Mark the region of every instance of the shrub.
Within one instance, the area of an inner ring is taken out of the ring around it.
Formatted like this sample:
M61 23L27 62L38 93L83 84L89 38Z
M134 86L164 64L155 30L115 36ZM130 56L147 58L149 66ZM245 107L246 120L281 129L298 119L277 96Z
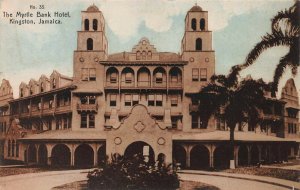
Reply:
M178 176L175 171L172 170L171 165L167 166L160 161L157 161L156 165L145 163L143 155L136 155L129 159L119 155L115 154L112 158L111 162L107 162L100 168L94 170L88 173L88 187L93 190L96 189L123 189L132 190L139 189L143 190L148 189L177 189L179 186L179 181Z

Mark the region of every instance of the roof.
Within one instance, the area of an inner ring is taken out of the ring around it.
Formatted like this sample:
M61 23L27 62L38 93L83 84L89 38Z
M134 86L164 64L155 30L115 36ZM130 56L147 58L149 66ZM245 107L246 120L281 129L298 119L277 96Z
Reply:
M95 132L95 130L94 129L90 129L87 131L82 131L62 130L53 130L42 132L43 133L33 134L29 135L19 140L28 140L26 141L33 140L40 140L38 141L45 140L89 140L93 141L98 140L98 141L105 140L106 138L106 133L104 132Z
M190 12L199 12L204 10L200 7L201 6L196 5L192 7L189 11Z
M171 52L159 52L159 61L164 62L165 62L176 61L174 62L182 61L181 56L179 54ZM120 52L122 53L117 53L109 55L107 60L108 62L117 61L124 61L128 62L129 60L129 55L134 53L130 52ZM146 60L139 60L137 61L133 61L136 62L142 62Z
M204 141L229 141L230 137L230 132L228 131L212 131L214 132L194 133L187 133L189 132L174 134L172 138L173 140L177 140ZM234 137L236 141L253 141L274 142L282 142L282 141L286 142L291 141L296 141L294 140L281 138L258 133L248 132L238 132L238 131L234 133Z
M89 6L87 9L88 12L98 12L99 10L99 8L93 4L94 5Z

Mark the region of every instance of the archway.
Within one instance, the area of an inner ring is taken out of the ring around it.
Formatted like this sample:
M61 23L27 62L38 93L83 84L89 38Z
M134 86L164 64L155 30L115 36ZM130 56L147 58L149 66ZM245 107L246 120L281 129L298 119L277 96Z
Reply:
M253 145L251 149L251 155L250 153L251 157L251 165L255 165L259 163L259 150L257 146L255 145Z
M82 144L78 146L75 151L75 166L85 167L89 166L93 166L94 162L94 152L92 148L88 145L86 144Z
M97 154L97 158L98 158L97 162L99 166L101 166L105 163L106 159L106 146L105 144L103 145L98 149Z
M36 145L31 144L30 146L29 144L28 151L28 163L36 163L37 161L36 157L37 159L37 150L35 146Z
M71 154L70 150L66 145L62 144L57 144L53 149L51 155L52 161L52 165L57 166L69 166L70 164L71 158Z
M39 146L38 153L38 159L39 157L38 163L42 165L47 165L47 149L45 145L46 144L42 144Z
M205 169L209 168L209 150L203 145L195 145L197 146L193 147L190 153L190 165L191 169Z
M185 149L181 146L179 145L175 145L173 148L173 156L172 154L174 164L178 164L178 163L180 164L180 168L185 168L186 166L186 153Z
M219 145L214 151L214 167L217 168L229 168L230 158L231 153L230 148L228 145Z
M241 145L238 152L238 164L239 166L243 166L248 165L248 150L246 145Z
M144 156L148 154L149 156L149 163L151 164L155 163L155 157L154 152L151 146L148 144L142 141L136 141L138 142L134 142L127 147L124 153L124 157L126 158L130 158L134 156L134 155L138 155L140 154L144 155Z

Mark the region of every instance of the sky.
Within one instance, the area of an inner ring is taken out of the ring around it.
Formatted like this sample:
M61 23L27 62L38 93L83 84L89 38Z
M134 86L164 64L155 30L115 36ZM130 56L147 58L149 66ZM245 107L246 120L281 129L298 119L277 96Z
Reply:
M109 53L128 51L143 37L147 37L158 51L179 53L184 30L184 19L187 12L196 3L208 12L208 22L209 30L213 31L213 48L216 53L216 74L227 74L232 66L243 63L248 53L265 33L271 32L271 18L279 11L293 6L294 0L232 0L228 1L216 0L205 1L197 0L79 0L53 0L49 1L43 0L0 0L0 81L4 78L9 80L13 88L15 97L17 97L19 85L23 81L28 83L31 78L38 80L42 73L49 77L54 69L65 75L73 76L73 53L77 45L77 33L81 28L81 20L80 11L86 10L88 6L95 4L102 12L105 18L105 25L109 46ZM19 25L9 24L9 19L3 16L4 11L14 14L18 11L36 13L37 10L30 9L30 5L38 6L43 5L45 11L70 11L71 18L61 18L62 24L56 25ZM279 47L264 52L254 64L242 72L242 77L250 74L254 79L262 78L267 82L271 82L276 65L281 57L287 53L288 47ZM287 69L280 83L280 88L284 85L287 79L291 77L290 69ZM294 79L300 95L300 70L298 76Z

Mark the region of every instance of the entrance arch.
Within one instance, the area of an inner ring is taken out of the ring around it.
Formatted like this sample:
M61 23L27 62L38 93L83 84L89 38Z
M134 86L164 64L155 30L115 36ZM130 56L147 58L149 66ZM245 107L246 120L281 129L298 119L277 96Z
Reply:
M203 145L195 145L197 146L193 147L190 153L190 163L191 169L205 169L209 168L209 150Z
M143 149L148 149L145 147L149 147L149 162L150 164L154 164L155 162L155 157L153 149L150 145L142 141L138 141L131 143L126 149L124 153L124 157L126 158L130 158L134 156L135 155L139 155L139 154L143 155Z
M257 146L255 145L253 145L251 149L251 165L255 165L259 163L259 150Z
M103 166L104 162L105 164L106 158L106 146L105 144L103 145L99 148L97 152L97 156L98 160L97 161L98 165Z
M57 166L68 166L70 165L71 157L71 153L69 148L64 144L58 144L54 146L51 153L52 163L52 165Z
M248 150L246 145L241 145L238 152L238 164L239 166L243 166L248 165Z
M39 146L38 153L38 159L39 157L38 163L42 165L47 165L47 152L48 154L47 149L45 145L46 144L42 144Z
M230 158L231 153L230 148L228 145L219 145L214 151L214 167L217 168L229 168Z
M179 145L175 145L173 148L173 161L174 163L178 163L180 164L180 168L182 168L182 169L186 167L186 153L185 149L181 146Z
M82 144L78 146L75 151L75 166L93 166L94 162L94 152L90 145L84 144Z
M28 151L28 163L36 163L37 161L37 150L35 145L31 144L30 146L29 144Z

